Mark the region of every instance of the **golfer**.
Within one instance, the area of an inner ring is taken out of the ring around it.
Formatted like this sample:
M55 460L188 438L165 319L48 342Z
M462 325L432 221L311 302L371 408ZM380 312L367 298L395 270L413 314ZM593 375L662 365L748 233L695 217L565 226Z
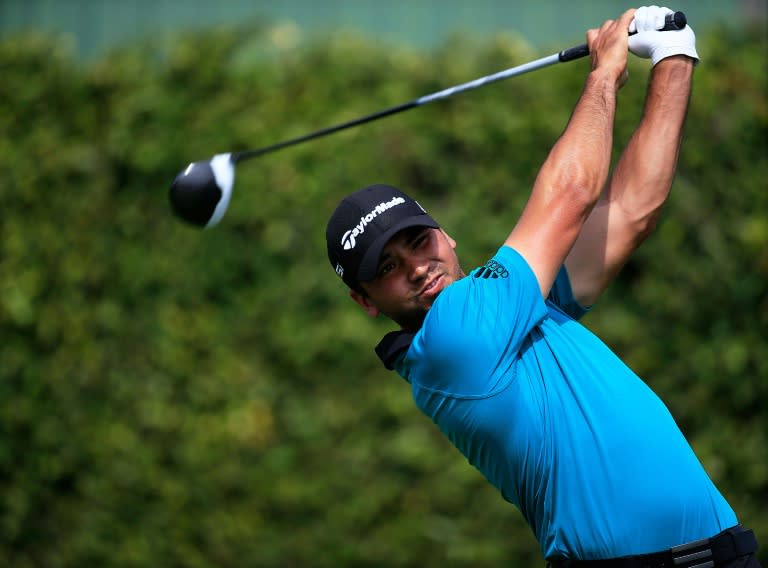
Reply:
M693 30L658 31L669 9L653 6L630 10L586 34L593 65L570 120L539 171L526 206L510 234L490 260L465 276L455 252L456 242L408 195L389 185L371 185L344 198L329 220L326 234L329 260L355 300L370 316L386 315L402 328L385 336L376 349L386 367L395 370L410 384L416 404L505 498L523 512L550 566L662 567L758 566L754 533L740 525L734 512L711 481L664 404L609 348L577 321L592 306L629 257L652 230L674 176L697 55ZM627 79L628 52L653 61L643 117L609 178L612 138L618 91Z

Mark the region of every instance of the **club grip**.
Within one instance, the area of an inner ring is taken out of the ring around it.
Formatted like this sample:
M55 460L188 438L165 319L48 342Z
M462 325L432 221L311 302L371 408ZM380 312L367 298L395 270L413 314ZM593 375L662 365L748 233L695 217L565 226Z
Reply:
M683 29L687 24L687 18L683 12L679 11L670 13L665 16L665 26L658 31L670 31ZM566 62L581 58L589 55L588 44L584 44L566 49L562 51L557 55L560 62ZM629 35L632 35L637 32L633 32Z
M669 31L680 30L684 28L687 24L687 19L684 13L680 11L669 13L665 16L665 25L658 31ZM638 32L631 32L630 35L633 35Z
M665 25L662 29L662 31L677 30L683 29L687 24L687 19L684 13L680 11L678 11L671 14L667 14L665 18Z

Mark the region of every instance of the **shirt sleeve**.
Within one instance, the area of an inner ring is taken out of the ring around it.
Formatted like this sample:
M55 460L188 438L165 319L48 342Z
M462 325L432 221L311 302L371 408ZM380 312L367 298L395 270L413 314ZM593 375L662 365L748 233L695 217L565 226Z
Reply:
M562 310L562 311L575 320L579 319L590 310L579 303L574 297L569 277L565 266L563 264L553 284L547 299Z
M423 387L458 396L482 396L499 387L498 379L509 375L497 371L510 365L534 328L546 317L548 312L535 275L523 257L514 249L504 246L484 265L472 271L468 276L445 289L430 310L420 332L416 335L406 358L412 380Z

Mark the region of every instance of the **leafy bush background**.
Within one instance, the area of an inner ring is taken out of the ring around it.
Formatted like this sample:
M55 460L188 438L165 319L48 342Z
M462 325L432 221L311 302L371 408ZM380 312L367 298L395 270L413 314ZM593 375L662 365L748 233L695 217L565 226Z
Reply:
M185 164L224 151L258 147L387 107L540 56L514 37L456 37L428 54L375 45L343 33L298 49L282 49L269 27L190 34L167 50L151 44L120 50L84 66L73 61L61 42L45 36L19 36L0 43L0 564L19 567L499 566L539 566L544 564L527 526L417 411L402 380L380 367L371 349L389 323L370 320L350 302L324 256L323 232L327 216L343 193L375 181L394 183L415 193L457 239L467 268L486 261L513 225L541 162L567 120L589 66L586 61L550 68L241 165L230 210L219 228L202 232L177 222L167 207L167 186ZM745 523L755 528L768 561L768 231L765 33L757 29L743 37L718 29L698 34L701 55L676 184L661 225L586 321L658 392L670 407L707 469ZM632 60L631 81L620 94L617 152L640 116L648 63Z

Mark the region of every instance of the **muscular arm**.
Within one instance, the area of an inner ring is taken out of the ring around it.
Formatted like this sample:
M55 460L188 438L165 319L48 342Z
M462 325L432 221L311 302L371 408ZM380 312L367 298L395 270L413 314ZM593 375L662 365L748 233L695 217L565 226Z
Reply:
M572 114L567 127L550 152L538 174L530 197L520 218L504 243L514 248L524 257L536 276L543 296L547 295L558 272L601 193L609 172L617 92L621 85L626 70L627 52L627 30L635 10L628 10L617 21L608 21L598 30L590 30L587 35L592 61L592 70L587 79L584 90Z
M619 160L606 190L589 216L565 262L576 299L584 306L592 305L625 263L631 254L653 230L662 206L668 196L675 172L690 93L694 60L684 56L674 56L661 61L653 68L642 119Z

